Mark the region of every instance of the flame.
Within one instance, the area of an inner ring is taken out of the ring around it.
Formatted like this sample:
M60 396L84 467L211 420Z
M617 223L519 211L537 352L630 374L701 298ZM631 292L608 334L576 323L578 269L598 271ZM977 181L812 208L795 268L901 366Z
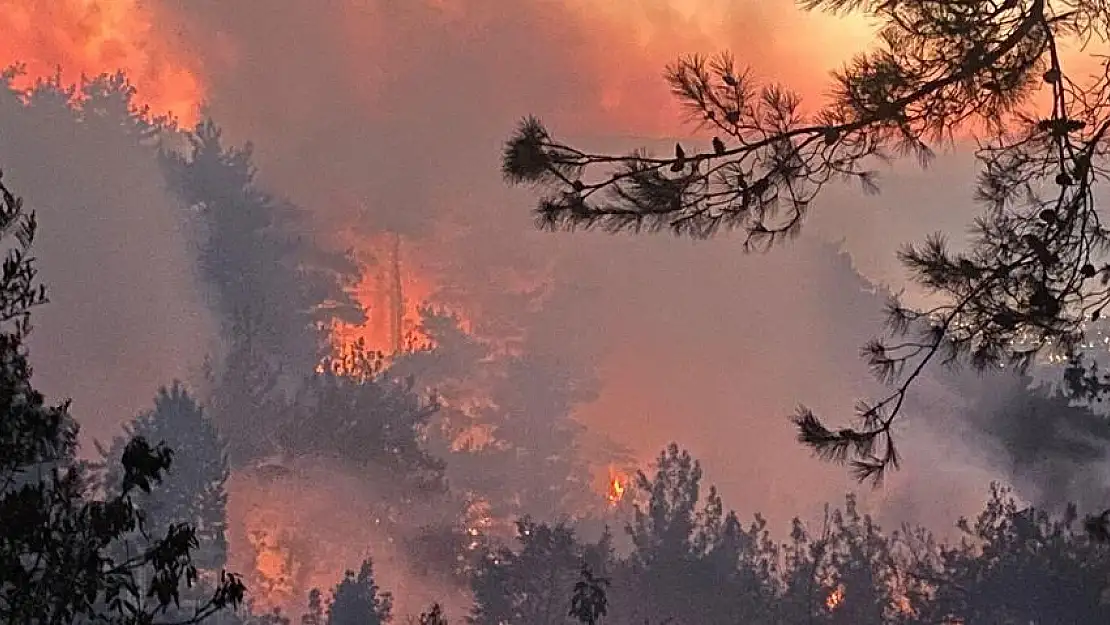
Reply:
M396 592L398 614L418 611L446 594L436 581L422 580L411 572L407 551L398 547L397 518L385 507L365 474L321 458L300 457L290 459L286 471L279 475L263 475L251 468L234 471L228 481L228 569L244 574L253 610L259 614L278 608L286 614L299 612L310 589L332 589L346 570L357 570L365 557L373 557L379 584ZM478 510L470 527L485 531L485 521ZM341 506L345 514L334 513Z
M294 593L294 571L296 562L288 544L287 537L271 523L255 520L250 522L254 528L248 532L248 541L254 553L254 566L252 572L252 594L259 599L258 605L269 607L280 607L274 604L296 600Z
M172 46L153 28L156 18L148 4L140 0L0 0L0 64L24 64L27 73L15 83L18 88L28 88L36 79L59 73L65 83L75 83L82 75L91 76L122 71L137 88L136 104L149 106L154 114L173 113L182 124L193 124L198 117L204 94L203 81L186 60L187 56Z
M909 597L900 593L894 597L894 605L895 609L899 614L907 616L912 616L916 615L916 610L914 609Z
M608 501L611 506L616 506L624 499L628 485L628 481L626 477L616 473L610 468L610 477L608 483L608 487L606 495Z
M827 610L834 611L842 605L845 598L845 588L843 584L838 584L836 588L832 590L826 598L825 603Z
M354 289L354 296L366 312L367 320L361 324L337 323L333 328L332 337L334 354L342 356L359 345L370 351L386 355L430 346L430 339L419 330L420 306L428 302L435 291L435 285L410 268L401 258L406 246L399 236L375 236L357 243L362 269L362 279ZM400 327L396 327L395 306L400 308Z

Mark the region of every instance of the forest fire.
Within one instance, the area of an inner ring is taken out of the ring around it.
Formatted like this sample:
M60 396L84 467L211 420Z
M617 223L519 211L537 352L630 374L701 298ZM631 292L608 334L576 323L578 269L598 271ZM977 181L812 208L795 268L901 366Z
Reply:
M354 289L354 294L367 316L366 322L361 324L338 323L333 329L332 338L335 355L340 356L350 352L357 345L386 357L399 353L429 346L429 339L419 328L421 306L426 305L434 291L432 283L421 276L403 261L403 240L399 235L389 234L359 241L357 259L362 266L362 280Z
M411 599L415 610L434 599L445 596L443 589L425 583L412 574L396 537L386 527L390 522L389 515L381 506L381 497L370 488L360 474L323 460L305 457L292 460L290 470L278 477L263 477L250 470L235 471L228 482L229 568L245 573L254 610L264 613L278 607L287 614L301 609L309 588L332 589L346 569L357 570L362 559L372 556L383 582L392 588L403 589L399 601ZM347 514L334 514L340 500ZM482 527L481 513L477 511L474 527Z
M155 114L173 113L183 125L195 123L205 96L203 82L199 75L170 44L152 28L155 18L147 4L137 0L52 0L46 1L0 0L0 22L5 36L0 41L0 57L4 64L17 63L24 66L26 74L16 79L17 87L29 87L39 78L56 75L66 84L75 82L82 76L90 77L122 71L133 84L142 87L136 95L137 104L149 106Z

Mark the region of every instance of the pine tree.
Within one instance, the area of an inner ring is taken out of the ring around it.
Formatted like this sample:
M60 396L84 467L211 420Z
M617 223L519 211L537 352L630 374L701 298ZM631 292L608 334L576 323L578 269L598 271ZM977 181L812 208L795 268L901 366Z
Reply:
M256 346L268 357L301 372L312 370L327 347L326 330L333 321L364 322L363 312L347 288L356 284L360 270L349 255L330 253L297 232L307 218L304 209L264 191L257 185L251 145L232 147L225 145L221 129L211 119L202 121L187 135L188 145L183 153L163 149L162 164L170 188L184 204L198 212L206 230L199 262L201 275L216 289L226 336L234 336L234 326L249 317L254 325Z
M392 597L390 593L381 591L374 579L372 561L368 559L363 562L357 575L354 571L347 571L342 581L336 586L328 611L328 625L383 625L392 621Z
M301 619L301 625L325 625L324 608L322 594L319 589L314 588L309 592L307 610Z
M562 523L551 525L525 518L517 522L516 550L502 547L489 555L472 578L474 605L468 621L474 625L496 625L500 623L515 625L563 625L572 621L566 601L571 597L582 566L585 546L578 541L572 528Z
M435 603L425 612L420 615L418 621L419 625L448 625L448 621L441 605L437 603Z
M1001 365L1026 367L1036 355L1052 351L1075 358L1087 322L1099 319L1109 299L1110 266L1103 258L1110 236L1101 224L1095 192L1107 171L1105 157L1110 118L1103 102L1110 83L1110 61L1095 52L1110 38L1110 14L1100 0L1017 0L970 2L943 0L805 0L806 9L862 13L880 25L877 45L834 74L829 102L806 112L799 96L779 84L760 84L729 55L684 57L667 69L667 81L701 130L718 135L697 149L676 145L674 153L655 157L641 150L626 156L589 153L558 141L536 118L525 119L504 149L503 172L510 183L537 185L546 191L536 212L541 226L553 229L600 228L610 231L668 230L680 236L709 237L727 229L742 231L746 249L763 249L795 234L824 189L835 180L858 180L868 192L877 189L869 163L895 154L910 154L927 163L937 147L963 136L977 141L981 170L974 200L982 206L964 253L951 253L940 234L899 254L915 281L940 297L938 305L925 311L893 301L889 307L892 340L871 342L864 351L871 367L892 389L880 399L861 403L855 426L832 430L806 408L794 416L800 439L825 459L850 462L858 478L877 480L899 461L892 430L912 385L931 362L965 362L979 368ZM1103 372L1087 379L1099 394L1110 388ZM1070 58L1060 52L1065 44L1078 49Z
M672 442L656 459L654 475L650 478L643 472L638 473L636 484L645 503L635 505L635 518L626 529L632 539L633 549L628 561L630 589L640 609L659 618L687 619L703 623L758 622L766 618L769 607L775 598L774 582L759 551L763 544L759 540L766 530L760 518L748 529L743 528L734 512L727 511L715 487L710 487L705 496L701 495L702 470L699 462Z

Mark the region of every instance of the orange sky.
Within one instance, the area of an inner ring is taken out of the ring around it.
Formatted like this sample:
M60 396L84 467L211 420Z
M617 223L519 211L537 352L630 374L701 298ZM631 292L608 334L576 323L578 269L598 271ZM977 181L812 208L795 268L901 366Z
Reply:
M141 90L140 103L149 104L156 113L174 113L186 124L194 121L198 106L204 95L202 79L187 57L173 46L166 34L153 28L153 16L141 0L0 0L0 27L4 33L0 40L0 64L24 63L30 78L52 75L60 65L64 81L71 82L78 80L82 74L91 76L123 70Z
M842 19L798 12L789 1L749 3L720 0L618 0L602 3L579 0L562 0L585 24L586 41L576 54L585 50L589 73L600 78L600 111L618 111L634 132L673 127L675 109L658 100L661 68L679 54L696 51L714 52L725 47L734 48L743 63L746 51L761 74L773 75L810 93L818 92L822 74L867 41L867 28L860 19ZM5 34L0 40L0 62L24 62L31 76L49 75L60 65L65 80L75 80L81 75L124 70L139 88L139 100L159 113L172 112L190 124L206 96L208 81L200 61L180 39L170 20L142 0L0 0L0 24ZM375 49L373 27L357 17L363 13L358 3L343 4L352 16L350 32L335 34L348 40L345 46L356 58ZM474 15L462 0L426 0L448 20L462 20ZM379 65L362 64L354 87L373 93ZM233 52L207 43L208 62L217 50L224 63L243 62Z

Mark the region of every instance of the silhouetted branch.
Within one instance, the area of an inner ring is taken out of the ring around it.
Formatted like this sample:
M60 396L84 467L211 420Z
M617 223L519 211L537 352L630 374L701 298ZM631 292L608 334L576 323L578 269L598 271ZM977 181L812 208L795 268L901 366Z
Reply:
M887 313L891 339L871 341L862 351L876 377L893 387L886 397L859 405L855 427L832 430L804 407L794 418L801 441L827 460L850 463L857 478L878 481L886 468L899 464L892 428L911 387L931 362L1024 369L1040 354L1069 358L1081 344L1085 323L1099 319L1110 298L1110 264L1104 262L1109 240L1093 201L1094 185L1107 177L1105 140L1110 124L1110 62L1101 58L1102 71L1082 86L1066 72L1058 52L1058 39L1098 37L1110 31L1110 11L1097 1L1000 0L987 2L842 0L813 0L803 3L808 9L868 13L881 24L877 49L855 59L836 75L831 101L811 114L802 113L799 98L780 86L760 86L727 55L683 58L666 72L672 89L699 127L716 133L708 150L690 150L677 143L673 156L655 157L641 151L623 157L586 153L556 141L536 119L526 120L507 144L504 170L510 183L534 183L546 191L538 211L540 226L553 229L601 227L609 231L669 229L679 235L706 237L728 228L746 232L745 248L764 247L798 230L811 203L830 180L856 178L873 188L867 162L907 153L926 163L932 158L932 144L952 141L957 134L980 138L976 155L981 167L975 198L983 207L964 253L953 254L940 234L898 254L916 282L934 295L937 305L923 311L892 302ZM1075 369L1068 375L1089 395L1110 391L1110 381ZM1038 115L1024 110L1038 89L1051 95L1049 109Z

